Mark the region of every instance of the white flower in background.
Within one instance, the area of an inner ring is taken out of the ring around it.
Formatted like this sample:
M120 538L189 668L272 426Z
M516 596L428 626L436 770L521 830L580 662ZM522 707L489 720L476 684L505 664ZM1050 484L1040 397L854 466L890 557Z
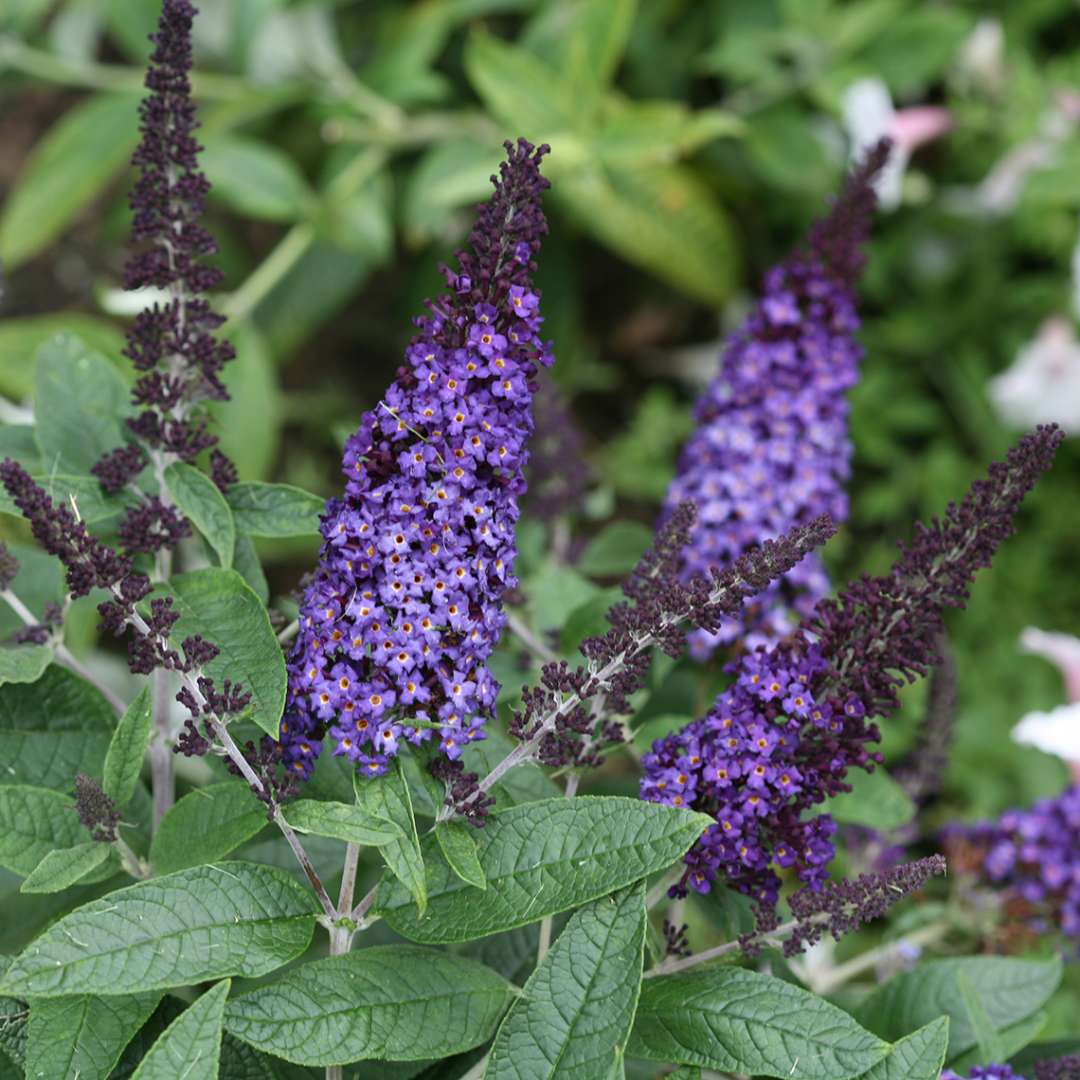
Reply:
M1069 767L1075 779L1080 783L1080 639L1067 634L1047 632L1034 628L1026 628L1021 635L1020 644L1023 651L1043 657L1058 667L1062 674L1069 703L1055 708L1048 712L1034 711L1024 716L1012 731L1012 737L1018 744L1032 747L1061 758Z
M952 125L951 115L946 108L935 106L919 106L896 110L887 87L879 78L866 78L853 83L845 92L843 99L844 125L851 141L851 158L858 159L885 135L893 139L893 149L887 164L880 174L875 186L881 208L885 210L895 209L900 203L904 175L911 155L917 147L944 134Z
M1080 433L1080 346L1071 323L1062 317L1053 317L1044 323L1035 339L1022 347L1011 367L988 382L988 394L1000 419L1008 425L1026 429L1042 423L1057 422L1069 435Z
M993 17L982 17L962 44L953 73L963 85L976 87L990 94L997 94L1004 86L1006 75L1004 60L1004 30L1001 21Z
M1023 652L1039 656L1053 663L1060 671L1064 680L1067 699L1074 704L1080 702L1080 639L1068 634L1044 631L1033 627L1027 627L1020 636L1020 645Z

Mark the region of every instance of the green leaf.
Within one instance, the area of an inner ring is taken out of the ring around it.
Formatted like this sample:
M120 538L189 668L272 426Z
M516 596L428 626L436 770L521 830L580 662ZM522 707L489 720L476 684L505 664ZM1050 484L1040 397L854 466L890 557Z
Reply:
M645 979L627 1054L652 1060L693 1064L716 1070L804 1080L840 1080L861 1075L884 1058L890 1047L859 1026L848 1014L818 996L777 978L733 967L715 967L709 970Z
M246 136L215 134L205 134L200 140L204 144L201 165L212 185L212 194L241 214L255 219L282 222L293 222L306 214L313 201L313 196L302 174L294 162L274 146Z
M619 894L598 900L576 912L525 985L523 995L515 1001L496 1035L484 1080L554 1080L558 1078L607 1077L621 1061L640 990L647 919L644 901L644 884L640 882Z
M86 995L35 999L31 1002L26 1053L26 1070L29 1077L46 1077L52 1080L107 1080L125 1047L153 1012L161 996L157 991L143 994L97 997Z
M451 820L439 823L434 830L441 850L448 864L461 880L482 890L487 889L487 880L477 852L477 846L468 826L460 822Z
M319 536L320 515L325 510L325 499L288 484L254 483L239 483L231 486L226 497L240 531L252 536L266 537Z
M562 791L541 768L534 765L522 765L508 771L491 791L496 798L496 808L500 810L520 804L562 797ZM496 731L489 731L486 738L467 747L462 756L467 769L482 776L487 774L513 749L513 745L507 737Z
M113 323L94 315L66 311L62 313L4 319L0 324L0 393L16 400L21 400L31 394L33 387L33 371L32 358L44 344L61 333L75 334L93 350L106 356L120 356L124 343L123 333Z
M561 642L562 651L567 655L573 655L585 639L601 635L610 629L608 614L612 607L626 598L620 588L610 588L602 591L572 610L566 618L562 629Z
M35 358L34 379L35 431L46 473L62 472L85 476L104 454L121 446L125 442L121 420L129 410L129 389L115 366L102 356L91 351L80 339L69 334L59 334L39 349Z
M182 462L174 462L165 472L166 485L179 509L189 518L217 554L220 565L227 569L232 563L236 531L231 510L223 495L214 482L198 469Z
M150 861L157 875L167 874L222 858L258 833L267 823L265 807L255 797L246 782L236 779L195 789L180 799L162 818L151 844Z
M427 907L427 890L424 860L416 828L410 791L399 764L396 760L386 774L374 779L362 778L353 772L353 783L357 804L372 816L391 820L400 830L403 838L384 844L381 852L389 870L402 884L419 907L422 916Z
M35 683L42 675L53 658L53 651L47 646L29 644L6 647L0 646L0 684L9 683Z
M576 128L579 118L566 86L551 67L528 51L503 41L481 30L476 30L467 39L464 57L466 74L473 88L490 110L505 123L512 123L515 130L535 142L559 130Z
M224 1022L228 1031L252 1045L298 1064L319 1066L348 1063L366 1057L403 1061L445 1057L478 1046L489 1038L512 995L512 986L492 971L469 959L407 946L376 946L298 966L273 982L229 1001Z
M237 571L263 604L265 606L269 604L270 596L269 585L254 543L245 533L237 532L233 556L233 568Z
M60 848L70 848L87 840L88 836L76 817L72 798L50 789L19 785L0 786L0 865L27 877L50 851Z
M393 929L410 939L425 942L465 941L532 922L598 898L672 865L712 821L706 816L626 797L579 797L572 800L561 798L525 804L492 815L475 837L488 885L485 892L465 884L441 857L436 839L426 836L422 850L428 870L428 912L425 918L401 886L385 880L375 905Z
M921 1027L938 1016L947 1015L951 1018L948 1059L974 1047L978 1039L956 990L957 975L962 972L970 980L992 1025L1001 1030L1031 1015L1045 1004L1059 984L1062 974L1061 959L1039 961L1000 957L967 957L929 960L911 971L899 974L869 996L855 1013L860 1022L881 1037L893 1041Z
M0 787L11 782L70 791L76 771L99 776L113 730L114 711L102 694L93 686L65 669L53 664L35 684L10 684L0 687Z
M611 101L601 128L596 136L595 149L604 164L613 168L625 168L645 164L669 163L717 138L741 135L745 129L743 122L734 114L715 108L692 110L681 102L667 101Z
M49 852L22 883L20 893L49 893L58 892L75 884L107 860L113 849L107 844L91 840L74 846Z
M80 993L113 994L119 986L132 993L179 986L236 975L254 978L265 975L300 955L309 945L318 909L315 897L286 871L251 863L228 862L193 868L159 878L142 881L78 908L52 925L16 959L0 981L0 993L16 996L60 996Z
M589 121L607 90L625 50L637 7L637 0L585 0L573 9L572 22L565 29L560 27L560 50L563 56L560 74L570 100L574 101L582 115L582 121Z
M886 1057L861 1076L858 1080L938 1080L945 1060L949 1031L949 1017L942 1016L893 1044Z
M852 791L833 797L825 802L824 808L837 822L859 825L881 831L896 829L911 821L916 811L915 805L906 792L881 766L870 773L855 769L848 774L847 781L852 787Z
M399 827L387 818L376 816L361 806L337 802L326 802L309 799L302 799L288 804L284 811L287 822L297 831L341 840L366 846L380 846L403 838L404 834Z
M453 211L483 201L491 190L490 178L498 169L500 153L495 146L465 138L437 142L421 156L417 165L411 170L404 194L401 213L408 238L414 247L426 242L444 228Z
M612 251L686 293L709 304L719 305L727 298L736 278L737 254L727 217L709 188L687 167L675 163L633 168L608 169L568 154L560 165L552 164L553 196L567 208L579 224Z
M1002 1040L988 1015L980 997L971 980L964 971L960 970L956 974L956 986L967 1018L975 1037L981 1060L990 1061L999 1061L1004 1060Z
M152 700L149 687L144 687L128 707L113 733L104 762L102 787L105 793L121 808L127 806L135 792L152 732Z
M1007 1061L1017 1067L1014 1057L1018 1054L1037 1038L1046 1026L1049 1018L1047 1012L1040 1011L1025 1019L996 1032L998 1043L996 1061ZM949 1066L958 1073L968 1073L972 1067L988 1060L980 1051L977 1045L970 1050L949 1061Z
M170 595L180 616L172 632L173 641L181 641L188 635L201 635L220 649L220 654L204 666L204 672L220 685L226 677L252 694L255 724L276 739L284 704L287 681L283 655L264 607L239 574L232 570L208 568L174 576L167 585L159 585L149 599Z
M227 978L204 993L165 1029L153 1045L132 1076L132 1080L176 1080L189 1077L217 1077L219 1065L223 1028L223 1015L231 983Z
M122 93L99 94L69 109L35 146L9 194L0 213L0 258L9 272L48 246L104 188L115 173L128 161L137 139L137 95Z
M576 567L582 573L595 576L606 576L623 575L632 570L653 541L653 531L641 523L629 521L617 521L608 525L588 543Z

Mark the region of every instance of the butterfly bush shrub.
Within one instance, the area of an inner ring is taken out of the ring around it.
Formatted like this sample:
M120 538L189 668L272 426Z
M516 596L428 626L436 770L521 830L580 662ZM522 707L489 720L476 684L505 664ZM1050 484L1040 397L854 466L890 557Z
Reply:
M949 918L923 920L836 963L825 943L853 934L946 872L939 850L845 877L837 867L836 819L850 820L855 772L882 777L879 740L902 686L943 664L943 619L1009 535L1023 497L1051 464L1060 436L1053 426L1034 430L904 547L890 572L853 581L831 599L816 552L844 516L850 459L844 393L857 376L856 287L886 142L866 155L802 250L766 277L762 302L732 342L704 399L650 547L624 575L625 552L594 573L621 582L621 600L597 589L585 619L571 596L555 639L531 615L555 579L517 577L526 489L535 476L534 521L558 523L530 534L564 561L582 546L565 528L587 485L580 440L542 372L555 362L533 276L543 255L546 145L509 141L492 193L421 316L393 380L344 443L341 492L327 502L293 486L247 481L220 448L211 404L228 398L224 373L235 352L212 294L223 284L202 214L207 193L191 90L193 6L186 0L163 0L141 111L127 285L145 304L130 326L123 364L61 334L35 356L34 425L0 463L4 513L23 519L0 550L0 596L24 624L0 650L0 707L8 752L0 788L0 863L19 885L0 963L0 1067L20 1077L576 1077L733 1075L831 1080L1020 1075L995 1062L1023 1049L1015 1033L1055 992L1060 961L964 956ZM1041 863L1040 903L1058 897L1073 866L1058 849L1071 821L1066 798L977 835L1001 878ZM696 716L640 753L635 720L658 672L685 658L725 646L728 662L698 669L714 689ZM320 553L289 597L272 602L255 540L318 536ZM577 795L583 777L615 755L641 774L640 793ZM102 648L80 657L65 642L65 628L92 605ZM1075 1057L1045 1054L1033 1076L1074 1076ZM921 773L940 775L942 743L929 738ZM529 464L537 400L544 452ZM43 598L41 566L60 587ZM1057 917L1075 918L1069 891ZM912 967L921 948L943 952Z

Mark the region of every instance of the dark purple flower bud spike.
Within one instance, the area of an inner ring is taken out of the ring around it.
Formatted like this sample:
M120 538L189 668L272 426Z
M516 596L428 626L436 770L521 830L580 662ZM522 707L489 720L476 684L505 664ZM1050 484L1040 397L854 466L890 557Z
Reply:
M698 518L681 565L685 577L728 565L748 548L827 512L837 523L847 518L848 502L843 485L851 470L845 393L856 382L862 350L854 336L858 326L854 288L863 263L862 251L876 203L872 183L888 156L888 144L883 142L855 169L829 213L811 229L808 245L766 275L762 300L726 346L719 373L695 406L696 429L685 447L663 507L666 515L687 499L697 504ZM828 593L829 582L818 556L810 555L712 633L697 630L690 638L691 654L703 660L719 646L744 638L749 647L777 642Z

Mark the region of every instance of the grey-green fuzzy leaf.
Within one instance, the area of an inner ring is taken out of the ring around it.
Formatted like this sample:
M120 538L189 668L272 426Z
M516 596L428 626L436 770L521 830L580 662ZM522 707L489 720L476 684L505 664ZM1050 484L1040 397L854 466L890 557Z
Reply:
M319 536L319 519L325 508L325 501L318 496L288 484L256 483L239 483L231 486L226 496L239 530L252 536L266 537Z
M57 791L24 785L0 785L0 865L27 877L50 851L60 848L70 848L89 839L89 835L79 822L74 810L73 800Z
M646 922L644 884L640 882L621 893L595 901L574 914L538 968L532 974L497 1032L484 1080L584 1080L607 1075L619 1064L632 1023L641 983Z
M178 986L234 975L258 978L303 953L310 941L318 908L314 896L287 873L275 868L238 861L202 866L134 884L74 910L47 929L17 958L0 981L0 994L58 996L82 993L114 993L119 986L132 993Z
M223 1015L231 980L225 979L207 991L174 1020L157 1039L134 1073L132 1080L191 1080L197 1077L216 1077L218 1073L223 1027Z
M402 887L385 880L375 905L394 930L413 940L432 943L468 940L525 924L596 899L672 865L712 821L704 815L625 797L585 797L569 800L561 798L523 804L492 815L476 836L478 855L489 883L486 892L466 884L449 867L432 835L424 838L423 855L428 871L429 910L425 918Z
M386 818L376 816L360 805L302 799L288 804L284 811L286 820L298 831L341 840L367 846L378 846L402 839L405 835L395 823Z
M937 1080L944 1064L949 1034L949 1017L942 1016L893 1044L885 1058L861 1076L858 1080Z
M226 569L231 567L235 543L236 529L230 507L214 482L199 470L183 462L175 462L165 471L165 483L177 506L205 538L217 555L220 565Z
M449 1056L479 1045L489 1038L514 991L499 975L469 959L409 946L377 946L295 967L279 979L227 1003L225 1025L231 1034L285 1059L303 1065L345 1064L366 1057L405 1061Z
M645 980L628 1048L627 1055L700 1066L717 1070L781 1078L797 1076L804 1080L843 1080L859 1076L887 1056L889 1045L861 1027L848 1014L816 995L776 978L733 967L720 967Z
M112 737L104 762L102 788L121 808L127 806L135 792L152 731L152 701L149 688L145 686L131 703L120 720Z
M69 847L49 852L22 883L20 893L47 893L58 892L75 884L106 861L114 851L109 845L91 840Z
M466 883L486 891L487 883L485 873L478 856L476 842L470 831L470 827L458 821L451 820L440 823L434 831L443 854L451 868Z

